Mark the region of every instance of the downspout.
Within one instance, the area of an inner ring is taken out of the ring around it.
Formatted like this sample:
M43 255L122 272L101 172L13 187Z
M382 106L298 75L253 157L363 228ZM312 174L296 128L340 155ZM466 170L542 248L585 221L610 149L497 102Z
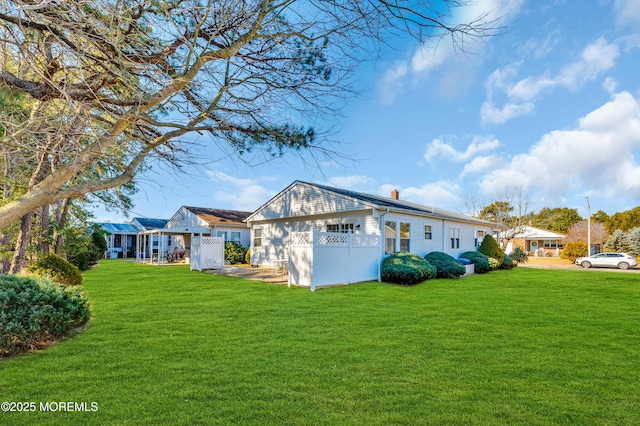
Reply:
M385 241L386 235L384 225L384 218L389 212L388 207L384 213L380 213L379 222L380 244L380 254L378 264L378 282L382 282L381 275L381 265L384 254Z
M446 253L445 249L446 243L445 245L446 237L445 231L446 225L446 220L444 219L442 219L442 237L443 235L442 242L443 244L442 248L442 252L445 253Z

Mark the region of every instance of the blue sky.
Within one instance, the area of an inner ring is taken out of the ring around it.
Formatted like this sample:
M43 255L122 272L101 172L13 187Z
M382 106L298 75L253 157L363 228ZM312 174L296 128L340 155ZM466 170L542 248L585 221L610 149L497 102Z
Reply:
M135 179L141 191L135 197L135 206L129 217L95 208L96 221L122 222L135 217L169 218L183 205L253 211L296 179L387 196L396 187L404 200L466 213L470 200L481 207L502 198L503 194L520 190L529 195L531 212L546 207L570 207L586 218L588 195L592 212L603 210L609 214L640 206L640 8L637 0L478 0L471 6L457 11L456 20L462 21L488 13L502 16L503 34L465 45L464 52L456 49L445 39L420 47L414 39L398 40L378 61L363 65L357 78L366 90L361 98L353 99L340 115L323 123L334 130L332 149L353 160L291 155L273 162L254 166L221 155L205 167L188 169L184 175L157 166Z

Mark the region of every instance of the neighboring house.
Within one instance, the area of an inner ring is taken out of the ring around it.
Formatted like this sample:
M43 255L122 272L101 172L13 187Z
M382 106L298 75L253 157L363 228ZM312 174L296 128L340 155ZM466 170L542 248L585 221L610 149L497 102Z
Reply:
M103 223L95 223L107 232L105 236L107 244L107 251L104 255L108 258L128 258L135 257L135 252L137 241L138 230L133 224L101 222Z
M166 246L168 238L166 237L161 238L158 234L153 235L153 231L163 228L169 220L165 219L145 218L137 217L132 220L131 224L138 230L138 237L136 247L136 259L151 258L153 254L157 255L159 251L159 246Z
M525 226L518 228L505 231L500 234L501 241L505 247L505 253L510 254L518 247L527 253L536 256L558 256L561 250L564 246L566 235L557 233L532 226Z
M170 253L175 249L184 252L185 260L189 263L192 237L196 235L205 236L224 237L225 242L232 241L247 247L250 243L250 234L247 224L243 221L252 213L241 211L183 206L167 221L163 227L152 231L145 231L146 235L156 235L160 243L158 249L158 254Z
M323 232L363 234L382 236L379 250L375 251L377 264L387 254L396 252L409 251L422 256L433 251L445 252L455 257L466 251L475 250L486 234L492 234L496 227L494 223L437 208L420 205L400 200L398 191L394 190L390 198L300 181L295 181L245 219L251 230L251 265L273 265L287 259L292 233L315 231Z

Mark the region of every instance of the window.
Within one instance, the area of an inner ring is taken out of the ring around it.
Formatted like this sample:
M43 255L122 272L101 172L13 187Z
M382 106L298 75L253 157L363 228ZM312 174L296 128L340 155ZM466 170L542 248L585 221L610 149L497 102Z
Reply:
M556 248L558 247L557 242L556 240L544 240L544 248Z
M401 221L400 226L400 252L406 252L410 251L410 223L402 223Z
M460 247L460 228L456 227L452 227L450 228L450 232L451 248L454 249L459 249Z
M484 238L485 234L485 231L481 230L476 230L475 247L479 247L479 246Z
M236 232L233 231L229 232L229 241L241 244L241 232Z
M217 231L216 236L224 238L225 244L228 241L227 232L225 231Z
M168 235L167 239L167 243L168 247L172 246L172 235Z
M353 233L354 227L353 223L347 223L343 224L327 224L326 227L326 232L335 232L346 233L350 232Z
M432 226L430 225L424 225L424 236L425 240L431 240L432 238Z
M392 221L385 221L385 254L391 254L395 252L396 228L396 222Z
M262 229L260 228L256 228L254 229L253 242L253 246L255 247L259 247L263 244L261 244L262 236Z

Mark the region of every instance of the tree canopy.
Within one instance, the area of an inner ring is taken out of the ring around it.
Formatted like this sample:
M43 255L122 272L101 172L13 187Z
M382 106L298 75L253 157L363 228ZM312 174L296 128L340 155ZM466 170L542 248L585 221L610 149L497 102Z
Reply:
M375 56L377 46L387 38L403 33L420 39L450 35L457 44L495 32L496 26L482 16L460 24L449 23L452 10L468 3L464 1L340 1L194 0L71 0L63 1L0 0L0 91L19 100L19 106L0 134L5 158L20 151L27 175L3 187L0 229L45 204L130 183L147 161L159 159L176 166L195 155L194 136L232 156L255 155L270 159L291 150L322 149L316 119L339 109L354 91L354 70L362 60Z

